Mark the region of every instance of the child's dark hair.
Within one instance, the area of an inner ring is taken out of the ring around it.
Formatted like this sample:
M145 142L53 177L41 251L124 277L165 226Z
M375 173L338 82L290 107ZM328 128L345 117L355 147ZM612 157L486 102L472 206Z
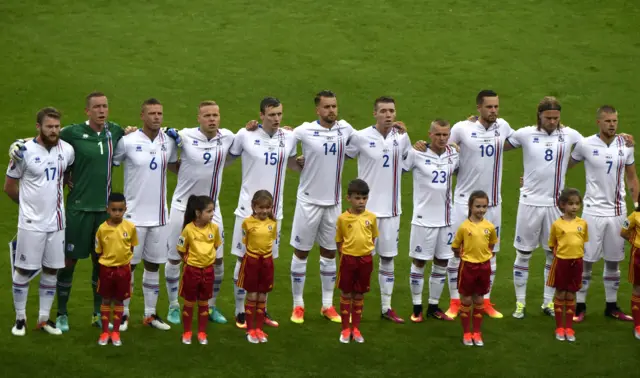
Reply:
M108 204L110 204L113 202L122 202L126 204L126 200L125 196L121 193L117 192L112 192L108 197Z
M205 210L209 204L214 204L213 200L207 196L201 196L191 195L188 199L187 206L185 211L183 225L183 229L190 223L196 220L197 216L197 211L201 212Z
M273 205L273 197L271 193L269 191L265 190L259 190L255 192L251 202L252 208L260 203L264 203L268 202L272 207ZM275 221L274 215L275 209L269 214L269 218L270 218Z
M558 199L558 206L563 213L564 213L564 206L568 203L570 198L574 196L578 197L578 198L581 204L582 202L582 198L581 194L578 189L572 188L565 188L560 194L560 195Z
M359 195L368 196L370 191L370 189L368 185L364 180L360 179L354 179L349 183L347 193L349 195L357 194Z
M489 200L487 193L481 190L477 190L477 191L472 192L469 198L468 205L468 217L471 217L473 204L476 199L484 199Z

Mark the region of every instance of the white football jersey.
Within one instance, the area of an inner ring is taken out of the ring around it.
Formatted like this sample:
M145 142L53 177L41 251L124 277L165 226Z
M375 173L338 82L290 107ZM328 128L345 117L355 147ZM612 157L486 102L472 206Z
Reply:
M124 192L127 202L127 210L124 218L132 222L137 226L146 227L160 226L167 224L168 218L167 202L166 198L167 188L166 182L168 164L177 162L177 149L174 141L161 131L153 141L141 130L123 136L118 143L113 159L114 165L118 166L124 162Z
M217 135L210 140L197 127L184 129L179 132L183 143L180 155L180 167L176 186L170 208L185 211L188 199L191 195L208 195L219 208L218 198L222 182L223 170L228 152L234 140L234 133L226 129L219 129Z
M452 207L452 179L454 174L459 167L459 154L455 149L448 146L442 155L438 155L428 147L426 153L411 149L405 163L405 171L413 170L413 213L412 224L424 227L443 227L452 225L451 211Z
M19 210L18 227L22 229L41 232L53 232L65 229L65 216L63 196L63 186L64 172L74 163L74 151L72 146L66 142L59 140L58 145L48 150L33 139L25 144L26 149L23 153L24 157L21 162L11 161L7 170L6 175L11 178L20 180L19 187Z
M487 129L478 121L462 121L455 124L451 129L450 141L460 145L460 165L455 190L455 199L467 203L469 197L473 191L482 190L486 192L489 197L489 207L498 206L501 202L501 189L504 142L514 131L504 119L499 118Z
M584 196L583 213L595 216L611 217L627 214L625 199L625 166L634 164L634 148L625 146L624 138L618 135L608 147L597 134L586 138L578 142L571 156L575 161L584 161L586 177L586 192Z
M348 142L346 149L347 156L351 158L358 157L358 177L369 184L370 191L367 208L378 217L394 217L401 214L401 177L403 165L402 163L412 147L407 133L401 134L394 128L389 132L386 138L373 126L357 131L355 131Z
M506 140L514 147L522 147L523 152L524 178L524 185L520 189L520 203L532 206L555 206L560 194L564 187L565 179L572 147L583 138L580 133L569 127L562 127L557 129L550 134L536 126L527 126L517 130Z
M347 141L355 131L350 124L343 120L339 120L330 128L323 127L318 121L306 122L294 129L296 140L302 143L302 153L305 159L305 164L301 174L297 194L297 200L321 206L330 206L341 204L342 188L342 174L345 157Z
M293 132L279 128L274 135L270 136L259 126L256 130L250 131L242 129L238 132L229 153L235 156L240 156L242 160L242 183L237 207L234 215L245 218L252 214L251 200L257 190L267 190L272 194L274 214L277 220L283 219L283 201L284 185L288 159L296 155L296 143Z

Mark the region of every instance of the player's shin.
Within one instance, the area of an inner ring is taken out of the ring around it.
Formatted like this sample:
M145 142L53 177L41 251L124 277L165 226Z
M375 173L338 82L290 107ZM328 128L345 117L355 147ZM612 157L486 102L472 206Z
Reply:
M201 333L206 333L207 323L208 323L209 311L209 305L208 301L198 301L198 332Z
M480 304L476 303L474 306L473 313L473 332L476 333L480 333L483 320L484 312L484 304Z
M620 277L619 262L605 261L605 266L603 272L603 279L605 291L605 298L608 306L615 307L617 302L617 295L619 287Z
M250 298L248 297L246 301L245 308L245 319L247 327L247 332L256 329L255 318L257 308L257 304L254 298Z
M102 331L104 333L108 333L109 331L109 326L111 314L111 307L110 302L106 301L103 301L100 308Z
M174 264L173 261L168 261L165 265L165 277L167 292L169 303L169 308L179 308L179 302L178 298L179 294L180 269L181 263Z
M58 308L57 310L58 314L63 315L67 314L67 305L70 296L73 278L75 267L75 262L69 264L63 268L58 270L57 275L57 304Z
M634 327L640 327L640 295L635 293L639 291L637 287L638 286L634 286L634 292L631 297L631 305L632 315L634 323Z
M241 313L245 313L245 305L246 291L242 288L237 286L241 264L241 259L237 259L236 264L234 270L233 280L234 284L235 308L235 314L236 316Z
M381 309L383 314L387 313L391 308L391 299L393 291L394 285L394 262L393 258L386 258L380 257L379 266L379 271L378 275L381 297Z
M40 277L39 294L40 305L39 312L39 317L38 322L40 323L48 321L50 316L50 312L52 307L55 296L56 284L57 279L56 272L48 272L43 270Z
M460 315L460 317L464 335L465 334L471 333L471 305L469 304L461 303L459 317Z
M113 327L113 332L119 333L120 329L120 325L121 326L124 308L122 303L116 303L114 306Z
M573 298L565 300L565 328L568 329L572 329L573 319L574 316L576 311L576 300L574 296Z
M292 285L293 305L294 308L299 306L304 308L304 302L303 298L304 286L306 278L307 262L307 258L301 259L294 253L292 257L291 268L291 281Z
M460 261L459 258L454 257L449 260L447 267L447 272L449 284L449 292L451 300L460 300L457 284Z
M565 300L561 299L556 296L554 300L554 315L556 323L556 329L562 328L566 328L564 326L564 314Z
M513 278L514 286L515 290L516 302L526 305L526 289L528 280L529 270L529 264L531 257L531 252L516 251L516 258L513 267Z
M554 256L553 251L545 250L545 256L544 279L545 284L543 294L543 307L548 307L550 303L552 303L554 298L555 288L547 285L548 280L551 269L553 262Z
M586 261L583 263L582 284L580 290L576 293L576 298L578 306L586 304L586 298L587 294L590 284L592 276L592 269L593 263L587 262Z
M320 273L322 289L322 305L323 309L325 309L333 306L333 299L334 289L336 278L336 262L335 258L328 258L321 256L320 259Z
M135 265L132 265L131 268L130 290L130 294L129 298L125 299L123 302L124 312L123 316L127 317L131 314L129 309L132 296L133 296L135 279Z
M446 278L446 268L443 266L439 266L434 263L432 266L431 272L429 280L429 299L428 301L430 305L438 305L444 286Z
M29 287L29 282L32 278L30 275L24 274L17 268L13 273L13 291L12 289L14 306L16 314L16 320L21 320L26 319L26 307L28 295Z
M157 301L159 293L159 271L150 271L145 268L143 274L143 279L142 286L143 284L144 307L144 316L147 317L156 314L156 309Z
M188 332L192 332L192 327L193 313L194 303L185 299L183 303L182 319L184 332L186 333Z
M266 308L266 303L263 301L259 299L256 304L255 326L255 329L260 330L264 328L265 315L266 311L265 306Z
M422 306L422 297L424 285L424 274L425 266L424 264L420 267L413 262L410 269L410 285L412 298L412 302L414 306Z
M214 266L214 274L213 291L213 295L211 299L209 299L208 304L210 308L216 307L216 300L219 294L221 285L224 277L224 265L221 260L217 260Z
M102 298L97 290L98 284L100 266L96 259L96 261L92 261L92 282L93 304L94 314L99 314L102 303Z
M493 285L495 280L495 276L497 271L497 256L495 255L491 258L490 263L491 271L490 280L489 293L488 293L483 297L487 300L490 299L490 296Z
M340 311L342 330L350 329L351 314L352 300L351 295L346 295L343 292L340 297Z
M351 319L352 325L354 329L358 329L361 321L363 309L364 301L364 297L361 295L355 295L352 304L351 315Z

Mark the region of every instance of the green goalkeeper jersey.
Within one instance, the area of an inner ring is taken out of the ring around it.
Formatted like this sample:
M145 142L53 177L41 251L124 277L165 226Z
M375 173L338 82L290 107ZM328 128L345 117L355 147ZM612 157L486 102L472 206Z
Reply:
M73 146L75 153L75 160L71 168L71 173L73 188L68 194L66 203L67 209L78 211L105 211L107 200L111 190L113 159L114 152L118 142L124 135L123 129L115 123L107 122L103 130L99 134L91 128L88 122L70 125L63 128L60 133L60 138Z

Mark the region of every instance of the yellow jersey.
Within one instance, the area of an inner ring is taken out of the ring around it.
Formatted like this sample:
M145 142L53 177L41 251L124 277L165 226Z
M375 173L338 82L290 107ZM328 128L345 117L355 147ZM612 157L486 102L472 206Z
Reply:
M245 244L247 253L256 256L271 256L273 244L276 239L278 234L276 221L270 218L266 218L265 220L260 220L253 216L249 216L242 222L243 240L243 244Z
M577 216L574 220L568 221L562 218L557 219L551 226L549 241L549 247L553 250L556 257L562 259L575 259L584 257L584 245L588 240L588 227L586 221Z
M136 229L133 223L127 220L122 220L122 222L116 226L111 226L106 221L101 224L96 232L95 243L95 251L99 258L99 263L105 266L112 267L121 266L129 264L133 256L133 247L138 245L138 241Z
M465 261L473 263L482 263L491 259L493 255L490 245L494 245L499 241L495 227L492 223L485 219L478 223L474 223L467 218L460 226L457 231L451 246L453 248L460 248L460 258Z
M336 242L341 244L341 253L347 255L355 256L357 257L370 255L375 248L374 239L379 236L379 232L375 215L367 210L360 214L356 214L346 211L338 217L336 227Z
M629 232L629 240L632 245L637 248L640 248L640 212L635 211L629 215L627 219L623 224L623 229Z
M201 229L192 222L185 226L178 240L177 249L180 253L185 253L184 260L187 265L199 268L205 268L212 265L215 261L216 253L217 248L222 244L221 238L218 226L213 223L209 223Z

